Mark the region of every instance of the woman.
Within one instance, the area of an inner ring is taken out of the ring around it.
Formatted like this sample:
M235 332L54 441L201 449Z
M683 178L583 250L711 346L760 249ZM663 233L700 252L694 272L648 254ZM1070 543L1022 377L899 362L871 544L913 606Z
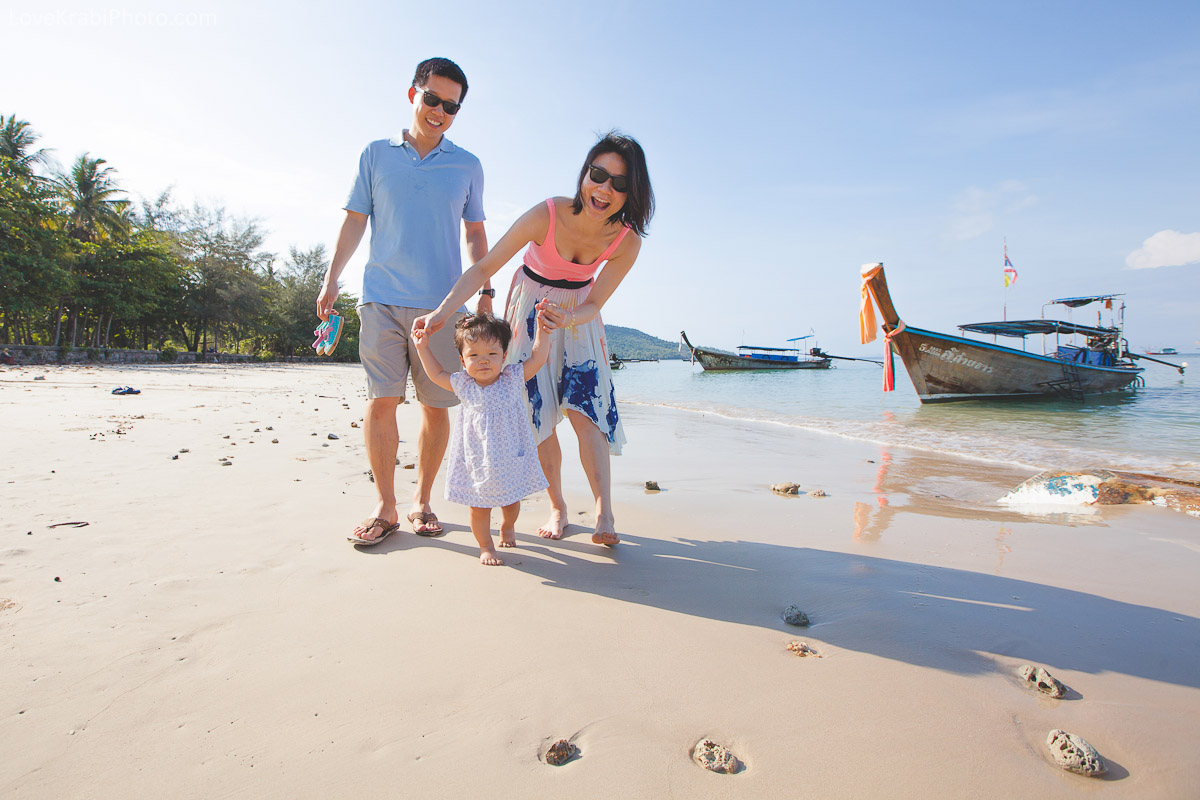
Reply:
M525 245L524 266L516 274L509 292L505 316L514 331L507 362L520 362L530 357L538 310L544 310L547 323L552 329L549 360L527 384L529 407L552 508L549 520L536 531L547 539L561 539L569 520L561 483L562 452L554 429L564 416L571 422L579 442L580 457L596 502L596 523L592 541L609 546L619 542L611 506L610 454L618 456L625 440L616 406L600 311L635 263L655 204L642 148L633 138L611 131L591 148L580 173L574 198L554 197L527 211L483 258L463 274L437 310L414 321L413 329L437 330Z

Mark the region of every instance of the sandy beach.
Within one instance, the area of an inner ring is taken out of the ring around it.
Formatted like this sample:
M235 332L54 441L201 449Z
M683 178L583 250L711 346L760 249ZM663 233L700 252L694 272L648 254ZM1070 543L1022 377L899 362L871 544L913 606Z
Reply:
M573 523L563 542L533 536L548 508L544 494L525 502L505 568L481 568L464 509L434 498L448 534L436 540L400 533L375 549L357 550L344 537L374 503L360 428L365 383L357 365L14 367L0 373L5 462L0 469L0 795L7 798L420 797L1186 798L1200 796L1200 520L1144 505L1024 514L994 502L1031 474L997 464L945 458L764 424L632 404L622 407L629 444L613 466L619 547L591 544L591 499L579 462L568 456L564 479ZM1110 772L1097 780L1055 767L1044 741L1056 727L1083 737L1104 756ZM692 762L689 749L705 736L731 749L745 767L733 776L706 772ZM1046 667L1071 690L1059 701L1024 688L1015 672L1025 662ZM400 411L402 465L415 462L416 408ZM580 755L559 768L544 763L545 748L564 737ZM810 628L790 628L779 616L792 603L810 615ZM828 496L778 496L768 486L783 480ZM785 647L803 640L822 657L800 659ZM561 426L565 453L575 452L569 426ZM401 497L413 473L397 469ZM127 384L142 394L111 395Z

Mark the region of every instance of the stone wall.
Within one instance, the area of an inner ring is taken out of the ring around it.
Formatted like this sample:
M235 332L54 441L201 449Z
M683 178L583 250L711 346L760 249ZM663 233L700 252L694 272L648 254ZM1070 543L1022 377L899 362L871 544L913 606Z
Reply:
M161 363L161 351L108 348L58 348L47 346L7 345L0 348L0 356L5 364L38 364L51 363L74 364L84 363L97 364L110 363L114 364ZM255 361L254 356L247 354L221 353L200 354L185 352L178 352L173 363L237 363Z

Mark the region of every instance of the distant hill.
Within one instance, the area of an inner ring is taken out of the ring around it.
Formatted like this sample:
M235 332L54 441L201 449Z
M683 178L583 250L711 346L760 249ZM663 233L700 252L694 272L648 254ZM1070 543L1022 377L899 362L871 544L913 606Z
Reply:
M682 359L684 355L680 352L679 343L661 339L632 328L605 324L606 338L610 353L622 359Z

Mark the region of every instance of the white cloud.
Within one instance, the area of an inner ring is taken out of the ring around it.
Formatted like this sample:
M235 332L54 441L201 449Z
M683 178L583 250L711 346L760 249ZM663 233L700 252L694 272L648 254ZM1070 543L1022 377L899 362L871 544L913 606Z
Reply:
M1169 266L1180 266L1200 262L1200 233L1185 234L1174 230L1163 230L1146 239L1141 248L1129 254L1126 259L1127 266L1132 269L1148 269Z

